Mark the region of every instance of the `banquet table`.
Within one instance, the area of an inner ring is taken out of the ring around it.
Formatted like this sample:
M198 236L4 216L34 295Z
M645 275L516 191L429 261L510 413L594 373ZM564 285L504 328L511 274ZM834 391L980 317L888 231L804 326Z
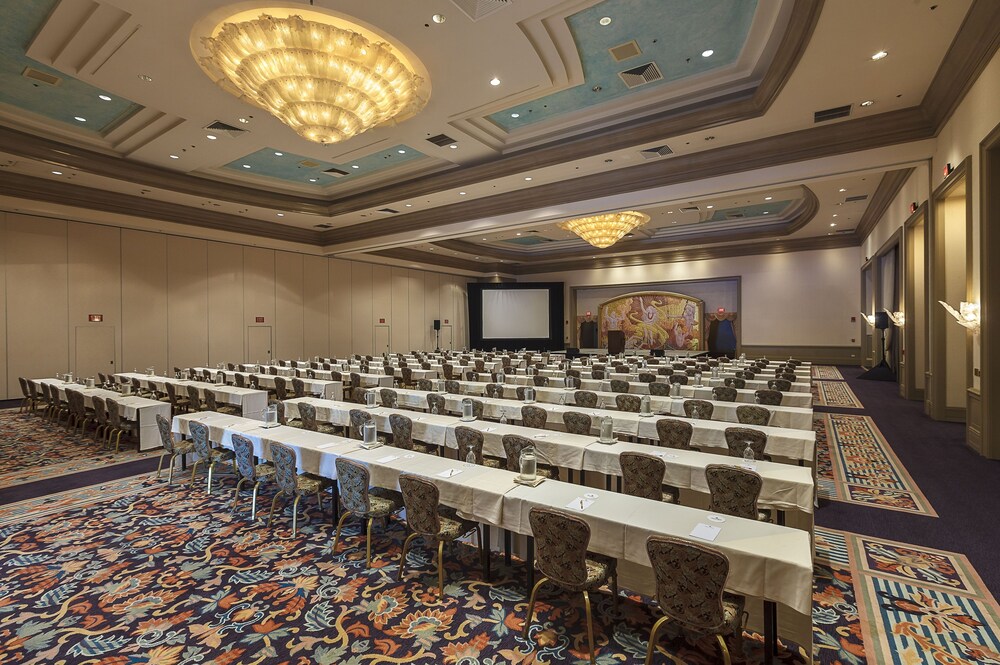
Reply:
M35 380L38 383L44 383L58 390L60 399L66 400L66 389L76 390L84 394L84 403L89 408L93 407L92 397L115 400L122 409L121 414L126 420L138 422L139 450L148 450L162 446L156 421L156 414L161 415L169 420L171 415L171 407L169 403L134 395L125 396L117 392L101 388L88 388L79 384L67 383L59 379L48 378Z
M343 400L343 382L326 379L310 379L303 376L301 379L304 383L306 392L329 399ZM200 368L193 368L199 372L207 370L215 374L222 371L227 382L232 381L237 374L241 375L249 382L250 373L224 370L213 370L209 368ZM259 384L267 388L275 388L274 375L266 374L256 374ZM286 380L287 389L291 392L291 377Z
M206 390L210 390L215 393L217 399L227 404L239 406L244 416L256 420L263 420L268 398L266 391L210 383L206 382L160 376L126 372L113 375L121 382L131 381L135 377L145 384L152 382L160 392L165 392L165 387L168 382L179 388L177 396L186 396L187 386L195 386L203 398Z

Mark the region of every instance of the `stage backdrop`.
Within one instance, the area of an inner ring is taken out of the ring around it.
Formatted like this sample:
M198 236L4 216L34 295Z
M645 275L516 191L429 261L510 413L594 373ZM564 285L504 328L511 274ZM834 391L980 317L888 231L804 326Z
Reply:
M647 349L704 350L704 302L700 299L676 293L655 291L630 293L602 302L598 307L599 337L599 348L607 348L607 330L623 330L627 349Z

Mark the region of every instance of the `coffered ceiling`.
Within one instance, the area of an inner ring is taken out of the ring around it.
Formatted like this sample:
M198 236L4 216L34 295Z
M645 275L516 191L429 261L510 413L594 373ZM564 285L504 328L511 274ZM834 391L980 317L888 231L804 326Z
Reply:
M0 30L0 199L5 207L45 214L67 214L112 223L286 246L312 252L466 272L523 274L595 265L857 244L871 216L895 194L909 168L930 157L933 137L1000 44L1000 3L993 0L699 0L425 0L277 2L265 4L214 0L20 0L7 8ZM236 10L283 6L347 17L381 34L421 67L429 93L427 107L410 119L327 146L308 142L264 111L227 94L205 75L196 60L205 32ZM613 247L598 251L555 225L566 218L629 208L648 213L652 221ZM824 119L816 113L840 108L843 116Z

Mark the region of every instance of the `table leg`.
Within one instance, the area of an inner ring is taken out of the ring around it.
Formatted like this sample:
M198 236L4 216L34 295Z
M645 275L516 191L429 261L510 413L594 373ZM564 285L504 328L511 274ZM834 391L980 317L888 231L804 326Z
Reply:
M774 656L777 652L777 607L775 602L771 601L764 601L764 665L772 665L774 661Z
M620 493L622 492L622 480L621 476L618 476L616 480L617 480L617 492Z
M512 539L512 535L509 530L505 529L504 532L504 559L505 565L510 566L511 564Z
M339 485L335 482L331 488L333 506L332 507L332 525L336 525L339 519Z
M491 528L489 524L481 523L482 533L482 563L485 581L489 582L492 580L491 559Z
M527 538L527 550L526 554L527 576L527 589L529 590L533 588L535 583L534 556L534 537L529 535Z
M573 475L574 477L573 469L567 469L567 479L569 483L573 483L574 482Z
M582 486L586 486L586 471L582 469L580 471L580 475L579 484Z
M611 475L607 474L605 474L606 480L606 491L611 491L612 488L612 484Z
M786 523L786 515L784 510L777 510L776 513L777 520L777 524L784 526Z

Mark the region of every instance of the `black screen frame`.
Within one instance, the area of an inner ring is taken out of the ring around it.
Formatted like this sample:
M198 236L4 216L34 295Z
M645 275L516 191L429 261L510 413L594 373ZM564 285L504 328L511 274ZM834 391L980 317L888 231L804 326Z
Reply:
M469 319L470 345L474 349L496 348L500 350L517 350L523 348L544 351L555 351L563 349L564 282L531 282L529 283L470 283L467 287ZM538 290L543 289L548 290L549 314L549 338L492 338L488 340L483 340L483 292L489 290Z

